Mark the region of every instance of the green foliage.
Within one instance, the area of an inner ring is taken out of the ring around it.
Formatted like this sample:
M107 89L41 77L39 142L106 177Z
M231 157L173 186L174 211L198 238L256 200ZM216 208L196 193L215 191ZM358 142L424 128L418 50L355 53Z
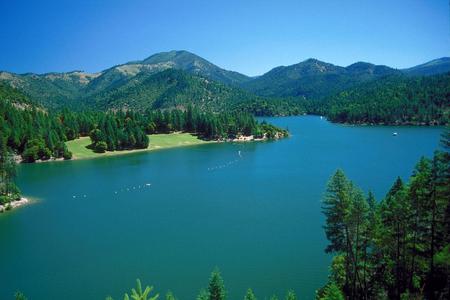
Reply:
M423 64L406 69L403 69L402 72L410 76L427 76L439 74L446 73L450 72L450 58L448 57L444 57L442 58L436 59Z
M256 297L253 292L251 288L249 288L246 293L244 297L244 300L256 300Z
M34 74L22 74L4 73L7 74L5 81L15 87L16 87L36 102L48 108L55 109L65 107L80 108L80 103L76 103L74 100L82 95L82 91L86 84L86 80L93 76L79 72L71 72L69 73L49 73L40 75Z
M448 125L444 130L441 137L441 145L448 151L450 148L450 128Z
M216 113L202 111L199 107L189 105L185 110L149 110L142 112L127 111L111 112L106 113L85 111L81 112L72 112L67 109L57 113L53 112L46 112L31 105L27 108L19 109L7 99L22 99L19 101L26 101L26 97L16 90L7 87L3 90L0 88L5 98L0 100L0 115L4 116L0 123L0 127L4 133L9 148L21 155L24 162L33 162L37 160L47 160L51 158L59 158L70 159L72 155L65 145L65 141L75 139L81 136L89 135L92 141L91 148L97 152L134 149L144 149L148 147L149 141L147 134L181 131L193 133L206 140L231 139L241 135L253 135L257 137L278 138L287 136L287 132L269 124L258 124L252 115L244 112Z
M208 299L211 300L225 300L226 298L226 293L223 280L221 276L220 271L216 268L211 274L208 287Z
M164 52L155 54L138 63L147 64L151 64L153 65L162 63L171 62L174 66L174 68L188 72L192 74L197 74L215 81L226 84L235 85L250 80L250 78L242 74L235 72L222 69L214 65L208 61L194 54L187 51L172 51L168 52Z
M208 300L209 298L209 297L208 293L206 289L201 289L199 292L198 296L197 296L196 300Z
M107 146L106 142L102 141L98 141L100 142L95 143L94 148L94 152L99 153L103 153L107 150Z
M330 269L330 273L329 278L330 282L331 282L340 288L344 287L346 283L346 259L345 255L340 254L333 257Z
M324 289L322 294L315 299L319 300L344 300L345 298L342 292L338 286L333 282L332 282L328 284L327 284Z
M170 291L168 291L166 295L166 300L177 300L173 293Z
M14 297L16 297L13 299L18 300L27 300L27 299L23 293L19 291L15 293Z
M198 300L209 300L213 299L218 300L222 300L226 299L226 293L223 280L220 273L217 268L211 273L207 290L202 288L196 298ZM137 279L137 287L131 290L131 299L138 300L156 300L159 296L158 294L152 297L147 296L153 291L153 287L147 287L143 290L139 279ZM251 288L248 288L244 297L244 300L256 300L256 297L253 292ZM290 289L285 296L285 300L297 300L296 294ZM166 300L174 300L176 299L172 292L168 291L166 295ZM270 300L278 300L277 296L274 295L270 297ZM130 298L129 294L125 294L124 300L129 300ZM111 296L107 296L105 300L113 300ZM330 291L331 295L335 295L335 291ZM328 299L336 299L334 298L325 298Z
M13 155L10 150L7 146L7 139L4 137L2 132L0 130L0 204L5 204L11 201L15 200L20 199L20 192L15 183L15 179L17 174L16 169L16 163L14 159ZM5 208L9 209L11 207L9 205Z
M286 295L285 298L285 300L297 300L297 297L295 293L293 292L295 291L289 290Z
M136 300L157 300L159 296L159 294L157 294L153 296L149 296L150 293L153 289L153 287L147 286L143 290L141 283L139 279L137 279L136 282L136 288L132 288L131 293L131 299ZM127 294L124 295L124 300L129 300L130 296Z
M345 68L337 66L314 59L309 59L303 62L289 66L283 66L275 68L261 76L242 84L244 88L257 94L262 96L275 97L294 97L298 99L312 99L317 100L367 81L374 80L390 74L401 74L397 70L383 66L377 66L367 63L356 63Z
M185 109L191 104L202 111L223 112L246 112L258 116L272 116L297 115L306 113L325 115L334 122L386 124L448 124L448 74L425 77L412 77L408 75L422 75L443 74L449 67L448 58L439 59L417 67L401 71L388 67L359 62L346 67L341 67L311 59L291 66L275 68L263 75L253 78L234 72L224 70L197 56L186 51L172 51L154 55L142 61L136 61L110 68L98 74L87 74L80 72L19 75L5 72L1 74L4 82L19 89L46 108L51 110L68 108L79 111L88 110L132 110L143 111L147 109ZM6 91L8 98L21 103L30 104L28 98L15 91ZM68 129L65 133L68 140L75 139L74 132ZM7 85L0 83L0 90L12 89ZM0 91L0 99L4 96Z
M436 152L432 160L422 158L418 163L407 185L398 177L382 202L377 203L370 192L367 198L347 179L342 171L338 170L330 180L324 200L324 213L326 217L325 231L330 242L325 251L337 254L333 260L328 284L318 292L318 299L342 299L341 291L349 299L376 299L380 298L399 299L442 299L450 297L448 283L450 272L448 261L449 256L450 192L450 154L446 152Z
M333 122L351 123L384 124L394 124L398 125L407 124L422 124L426 125L435 124L448 124L450 101L450 73L446 74L427 77L418 77L410 78L403 76L394 76L360 85L329 97L322 105L321 111Z
M64 145L68 135L72 132L79 132L79 128L75 128L75 124L71 118L72 114L66 111L58 115L48 113L41 108L29 102L25 96L16 90L0 85L0 131L6 140L8 148L17 153L22 155L24 162L33 162L39 159L45 160L54 157L56 158L70 155Z
M204 111L208 111L223 112L242 102L256 101L260 98L238 88L229 86L197 76L191 75L183 71L174 69L168 69L157 73L150 73L144 72L140 73L128 80L124 81L110 89L102 91L83 100L85 105L103 110L108 109L132 109L140 111L148 109L162 109L185 108L189 105L194 105Z

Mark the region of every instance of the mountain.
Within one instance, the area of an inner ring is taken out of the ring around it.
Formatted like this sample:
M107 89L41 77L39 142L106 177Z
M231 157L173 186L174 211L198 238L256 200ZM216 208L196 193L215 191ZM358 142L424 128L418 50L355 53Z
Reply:
M163 52L155 54L141 61L134 61L113 67L104 71L87 86L86 93L94 93L113 88L127 80L139 74L144 73L148 75L157 73L169 69L181 70L193 75L198 75L224 84L236 86L252 79L251 78L237 72L225 70L196 55L186 51L172 51L168 52Z
M423 64L418 65L410 68L404 69L401 71L404 73L411 76L426 76L445 73L450 72L450 57L444 57L442 58L436 59Z
M91 74L80 71L76 71L65 73L58 73L36 74L31 73L23 74L17 74L6 72L0 72L0 81L6 81L12 86L21 90L36 101L50 108L59 108L67 106L77 106L79 99L92 97L98 94L104 94L121 86L137 76L145 76L154 74L169 69L174 69L184 71L192 75L197 75L221 83L235 86L251 79L251 78L237 72L229 71L223 69L194 54L187 51L171 51L155 54L141 61L135 61L115 66L98 73Z
M225 70L198 56L187 51L172 51L168 52L164 52L153 55L142 61L141 64L158 66L159 65L166 65L172 68L183 70L191 74L198 75L226 84L236 85L250 80L252 78L237 72Z
M205 110L220 111L224 111L233 107L239 103L257 101L259 97L240 89L211 80L207 78L189 74L184 71L173 68L170 68L163 71L155 73L149 72L140 72L129 80L125 80L120 83L116 83L115 87L90 96L83 99L84 104L88 106L93 106L98 109L130 109L143 110L148 109L185 108L190 104Z
M32 103L27 96L23 94L23 93L7 84L0 82L0 101L3 102L7 102L17 107L26 106L31 105Z
M72 71L74 72L62 73L57 73L35 74L31 73L23 74L18 74L6 72L0 72L0 82L7 82L9 85L22 91L34 101L48 108L59 108L66 105L72 105L75 100L76 99L81 96L83 89L90 83L92 79L96 78L100 74L90 74L79 71Z
M435 125L448 123L450 112L450 73L430 76L417 76L413 77L403 76L390 76L367 82L328 97L321 102L321 113L326 115L328 119L334 122L348 123L383 124L402 125L406 124Z
M316 102L367 83L373 82L394 76L407 77L403 74L429 74L435 72L444 72L449 59L443 58L405 70L397 70L389 67L363 62L358 62L346 67L338 66L315 59L309 59L294 65L277 67L259 77L248 77L239 73L225 70L188 51L170 51L155 54L145 59L114 66L101 72L91 74L80 71L61 73L33 74L17 74L6 72L0 72L0 82L5 82L26 94L30 99L44 107L51 109L60 109L68 107L75 110L95 108L100 109L135 109L185 107L189 104L216 111L230 109L244 110L259 115L280 115L297 114L305 112L314 112L321 109Z
M311 99L319 99L363 82L377 79L389 75L402 74L398 70L384 66L375 65L363 62L359 62L346 67L342 67L320 61L316 59L309 59L300 63L289 66L283 66L275 68L261 76L247 82L244 82L241 86L246 89L261 96L276 97L291 97Z

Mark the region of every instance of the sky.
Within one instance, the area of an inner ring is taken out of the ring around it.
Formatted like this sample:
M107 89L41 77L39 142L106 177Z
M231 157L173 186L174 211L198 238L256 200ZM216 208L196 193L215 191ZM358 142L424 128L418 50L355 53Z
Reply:
M23 73L65 72L75 70L97 72L118 64L143 59L154 53L173 50L188 50L223 68L253 76L262 74L277 66L294 64L309 58L315 58L338 65L345 66L358 61L364 61L400 68L410 67L439 57L450 56L450 9L448 0L312 0L308 1L294 0L127 0L71 0L47 1L0 0L0 70Z

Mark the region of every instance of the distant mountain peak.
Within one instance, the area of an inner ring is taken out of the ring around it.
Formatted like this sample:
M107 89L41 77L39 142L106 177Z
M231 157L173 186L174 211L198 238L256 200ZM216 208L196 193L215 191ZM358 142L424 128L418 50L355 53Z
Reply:
M440 57L442 58L435 59L425 63L409 68L401 70L406 74L412 76L422 75L425 76L445 73L450 72L450 57Z
M184 50L171 50L171 51L156 53L152 55L141 61L140 62L140 63L145 64L152 64L164 62L171 61L179 63L192 63L195 61L202 61L207 62L206 60L188 51Z
M232 84L237 85L243 82L250 80L251 78L240 73L223 69L217 66L205 59L197 55L186 50L172 50L170 51L157 53L152 55L141 61L133 62L134 64L153 65L163 64L167 67L173 68L185 71L192 74L198 75L227 84Z
M348 69L356 68L367 67L375 66L374 64L367 62L361 61L357 61L359 62L356 62L346 67Z

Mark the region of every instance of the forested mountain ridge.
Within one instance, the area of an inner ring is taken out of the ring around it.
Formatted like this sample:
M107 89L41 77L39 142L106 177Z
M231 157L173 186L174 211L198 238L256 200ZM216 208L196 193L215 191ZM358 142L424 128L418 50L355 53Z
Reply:
M237 72L225 70L198 56L187 51L169 51L155 54L141 61L134 61L113 67L104 71L85 88L85 94L89 95L110 90L131 79L144 74L150 75L170 69L183 71L188 74L206 78L217 82L229 85L236 86L241 83L250 80L251 78Z
M400 125L408 124L417 125L429 125L448 124L450 109L450 73L424 77L389 76L379 80L365 83L328 97L319 107L317 113L326 115L331 121L345 123L383 124Z
M8 102L15 105L27 105L31 103L31 102L28 97L16 89L7 84L0 82L0 100L3 101Z
M192 53L185 51L172 51L155 54L143 60L130 62L112 67L99 73L91 74L80 71L64 73L30 74L16 74L0 71L0 80L20 90L32 100L50 110L60 110L67 108L80 111L88 109L107 110L134 109L138 110L184 108L191 104L205 110L220 111L231 111L235 110L249 112L255 115L293 115L305 113L318 113L331 116L340 110L360 109L361 99L342 97L342 95L355 95L355 90L370 89L371 84L386 91L394 89L401 91L399 96L406 95L402 86L405 81L421 80L420 88L427 90L420 91L413 87L415 94L429 93L436 81L418 79L417 73L432 74L443 71L448 58L443 58L409 69L399 70L384 66L361 62L342 67L314 59L310 59L294 65L277 67L261 76L252 78L239 73L225 70ZM422 99L420 110L407 110L409 121L416 119L423 123L432 123L432 119L417 115L435 105ZM383 100L386 107L399 102L386 97L378 97L376 105ZM378 123L396 123L395 121L378 118ZM437 92L441 102L446 100L445 95ZM353 121L364 123L363 118L358 117ZM439 105L432 108L442 110L443 106ZM402 85L398 87L391 86L393 82ZM333 112L328 110L333 101ZM399 78L392 82L391 78ZM336 102L339 98L343 103ZM444 115L441 110L438 115ZM349 100L355 102L350 105Z
M207 140L224 140L233 139L242 135L262 139L277 139L288 135L287 131L263 122L259 123L251 114L240 111L215 113L208 109L202 109L200 105L193 105L189 104L181 109L163 110L158 109L138 110L81 111L75 112L66 108L61 111L48 110L36 104L20 91L6 84L0 83L0 141L2 145L2 157L20 155L25 163L56 158L70 159L72 155L64 142L83 136L90 136L92 143L91 147L97 152L121 150L142 149L147 148L149 144L149 139L147 135L158 133L171 133L177 131L189 132ZM170 79L175 82L180 81L183 85L186 74L182 71L172 70L168 70L164 72L173 72L175 77ZM228 88L221 84L218 88Z
M320 61L316 59L309 59L299 63L288 66L283 66L275 68L261 76L250 81L242 84L242 87L261 96L274 97L293 97L311 99L319 99L329 95L349 88L363 82L377 79L389 75L401 74L401 71L385 66L379 66L368 63L360 62L351 65L347 67L342 67Z
M181 50L183 51L174 51L158 53L151 56L141 61L142 64L151 65L166 63L175 69L179 69L195 75L199 75L222 83L236 85L251 80L251 78L243 74L233 71L225 70L198 56L187 51Z
M18 89L38 103L48 108L60 108L63 106L70 105L81 95L82 91L92 79L100 75L98 74L91 74L80 71L72 71L74 72L62 73L57 73L35 74L31 73L21 74L17 74L6 72L0 72L0 82L8 83L11 86Z
M76 71L65 73L58 73L36 74L31 73L23 74L17 74L6 72L0 72L0 81L4 81L19 89L46 107L59 109L65 107L70 106L77 107L80 99L86 99L100 93L105 93L124 84L138 76L155 74L170 69L180 70L192 75L196 75L225 84L235 86L251 78L237 72L225 70L196 55L186 51L169 51L155 54L141 61L135 61L115 66L95 74L91 74L80 71ZM88 101L82 102L89 105Z
M433 60L420 65L405 69L402 70L403 73L407 75L414 76L426 76L440 74L450 72L450 57L441 57L443 58L435 59Z
M256 101L260 98L243 90L216 82L203 77L192 75L180 70L174 69L167 69L157 73L141 72L131 79L116 83L116 87L83 99L86 104L102 110L109 109L133 109L137 110L154 109L185 108L189 105L194 105L201 109L218 112L232 109L236 104L244 102L248 103Z

